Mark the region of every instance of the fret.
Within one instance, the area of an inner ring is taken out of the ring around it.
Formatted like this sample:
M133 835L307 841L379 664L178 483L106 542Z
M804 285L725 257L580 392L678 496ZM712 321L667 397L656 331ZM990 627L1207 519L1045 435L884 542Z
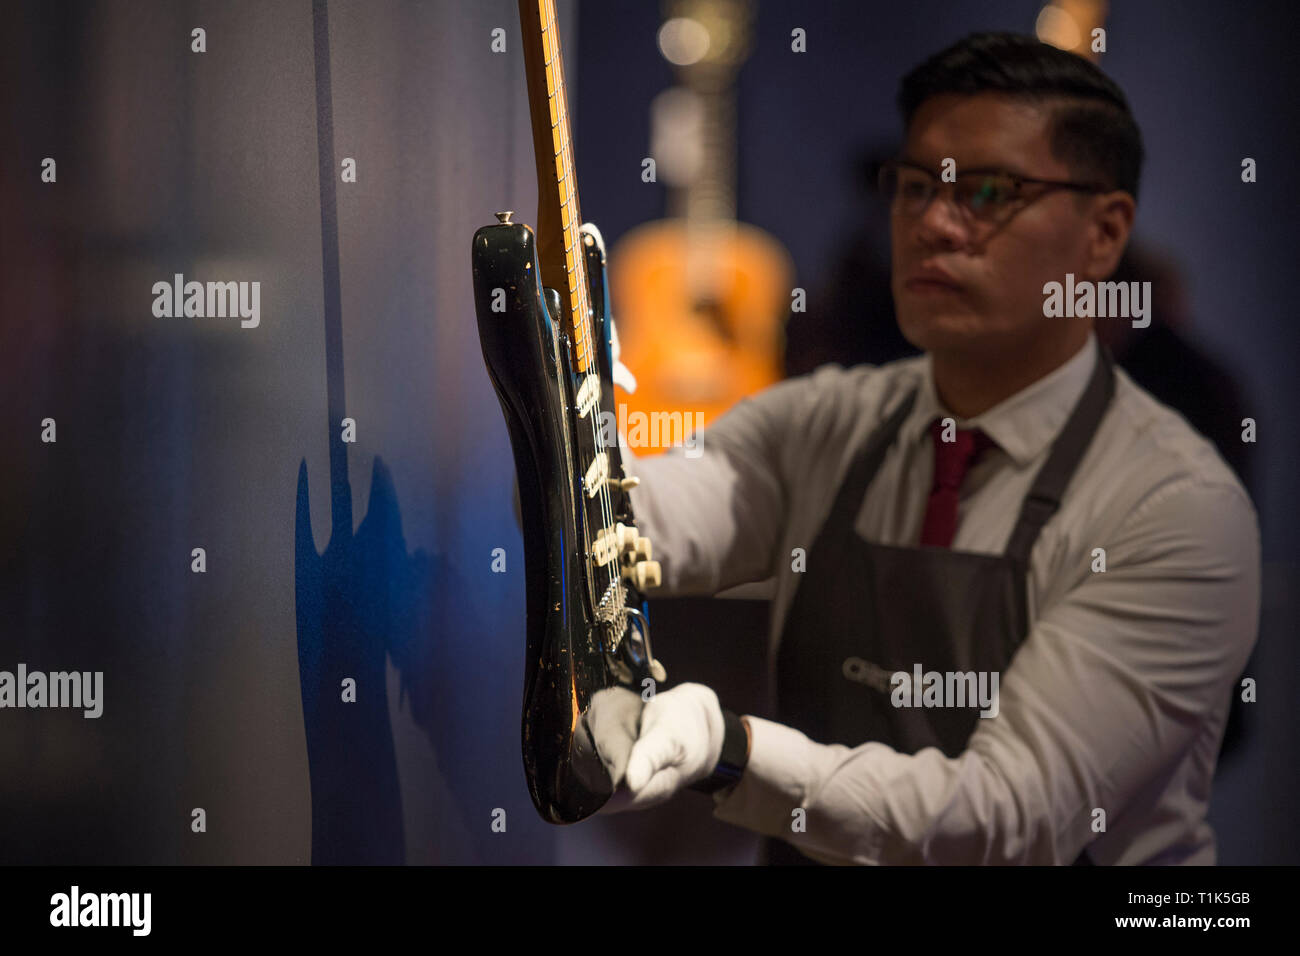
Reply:
M557 18L552 0L535 0L536 22L540 27L540 72L545 82L545 90L537 90L537 110L543 116L534 116L534 123L545 118L549 120L549 130L535 127L538 135L549 138L549 160L543 152L538 158L540 176L554 182L554 193L548 193L543 201L549 203L548 211L558 212L559 228L550 241L562 248L554 265L564 270L565 276L550 275L552 283L563 283L567 294L566 310L571 321L568 329L579 373L589 373L592 353L589 330L590 295L583 266L580 228L582 223L575 177L572 140ZM545 107L539 102L544 94Z

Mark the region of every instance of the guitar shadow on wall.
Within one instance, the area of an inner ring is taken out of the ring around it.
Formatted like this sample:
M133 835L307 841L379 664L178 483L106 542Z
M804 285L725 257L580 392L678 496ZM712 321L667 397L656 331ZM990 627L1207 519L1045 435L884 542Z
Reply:
M397 512L386 470L377 458L367 517L355 535L335 524L325 552L317 556L311 529L306 461L299 465L295 528L295 596L300 682L311 782L313 864L398 864L405 860L400 793L385 681L385 660L396 623L390 609L394 590L399 604L411 608L410 567L400 540L400 518L397 542L386 540L382 511ZM381 570L393 562L395 542L402 572L391 582L383 581ZM355 703L344 700L344 681L353 680Z
M467 640L467 629L484 620L463 577L442 556L419 549L408 555L396 492L387 465L375 458L366 515L353 535L350 523L335 523L325 553L317 555L311 528L307 467L304 459L298 473L295 531L295 588L299 668L311 787L313 864L392 865L406 862L402 804L386 677L386 659L390 657L400 676L399 707L406 702L412 719L432 745L455 806L423 806L443 828L476 813L475 808L494 805L489 794L500 789L499 761L476 759L496 747L500 733L466 734L466 728L491 726L490 709L502 709L472 678L484 665L481 643ZM355 681L354 699L344 699L346 679ZM331 489L331 496L351 495L347 483Z
M381 457L374 458L367 513L354 534L347 450L338 429L347 407L344 373L342 306L327 0L312 0L322 238L323 324L325 351L331 535L323 554L317 554L312 531L306 460L298 469L295 527L295 583L297 646L311 789L313 864L400 864L407 860L401 789L387 683L387 659L399 673L398 708L408 705L410 719L431 745L444 785L428 779L419 765L408 767L408 793L420 793L419 825L420 855L434 854L439 862L479 862L506 857L548 860L554 851L554 835L544 826L511 826L509 844L489 828L492 809L527 801L519 760L519 692L510 669L499 664L507 607L482 579L477 593L444 556L419 550L408 555L394 481ZM347 679L355 682L354 696L344 694Z

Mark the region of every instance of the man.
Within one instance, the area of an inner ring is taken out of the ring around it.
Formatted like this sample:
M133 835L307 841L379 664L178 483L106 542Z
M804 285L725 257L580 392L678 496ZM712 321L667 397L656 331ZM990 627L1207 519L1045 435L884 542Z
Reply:
M641 480L632 502L664 572L665 593L712 593L744 582L775 579L770 655L779 721L729 715L708 687L688 683L656 694L628 720L592 718L596 745L625 785L608 809L650 807L687 786L713 793L715 817L766 834L772 862L1118 864L1213 863L1216 846L1205 814L1231 693L1257 634L1260 554L1256 513L1237 479L1206 440L1134 384L1097 343L1092 319L1045 315L1046 284L1104 281L1119 262L1133 224L1142 154L1140 134L1121 90L1093 64L1029 38L978 34L932 57L903 79L899 98L905 129L903 155L881 175L892 202L892 285L901 332L925 354L876 367L824 367L745 400L703 432L699 458L675 452L629 463Z

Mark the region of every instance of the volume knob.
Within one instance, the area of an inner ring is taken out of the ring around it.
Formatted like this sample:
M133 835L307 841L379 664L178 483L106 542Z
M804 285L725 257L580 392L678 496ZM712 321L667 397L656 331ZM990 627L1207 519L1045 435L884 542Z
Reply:
M615 529L618 550L622 553L635 553L638 541L640 537L639 533L635 526L622 524L621 522L616 524Z
M659 563L655 561L643 561L636 564L633 572L636 585L638 590L643 591L661 586L661 568Z

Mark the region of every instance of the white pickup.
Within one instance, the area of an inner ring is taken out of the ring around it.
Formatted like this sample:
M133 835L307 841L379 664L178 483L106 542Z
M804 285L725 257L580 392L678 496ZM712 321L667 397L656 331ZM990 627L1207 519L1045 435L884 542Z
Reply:
M593 498L597 495L607 482L609 475L609 460L607 452L601 451L595 455L586 473L585 480L586 493Z
M580 419L586 416L599 405L601 394L599 377L593 373L589 373L584 378L579 388L577 396L577 407Z
M621 555L639 556L644 551L646 557L649 557L649 539L640 536L636 528L619 522L612 528L608 527L601 529L593 544L592 554L596 564L603 566Z

